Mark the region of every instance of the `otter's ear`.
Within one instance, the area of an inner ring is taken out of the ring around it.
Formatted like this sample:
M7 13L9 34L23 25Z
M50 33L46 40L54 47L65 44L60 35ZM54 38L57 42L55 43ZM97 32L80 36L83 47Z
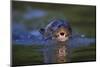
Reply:
M42 34L46 33L45 32L45 29L43 28L42 28L38 31Z

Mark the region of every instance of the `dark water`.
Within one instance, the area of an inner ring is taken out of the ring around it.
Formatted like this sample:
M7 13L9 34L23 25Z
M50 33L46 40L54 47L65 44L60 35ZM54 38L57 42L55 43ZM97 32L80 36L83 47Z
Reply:
M42 49L38 49L39 51L43 53L44 59L44 63L54 63L55 59L54 61L55 56L54 58L55 52L56 47L57 49L56 43L55 45L54 41L50 40L51 39L45 40L43 39L41 34L37 31L32 31L31 34L34 35L30 37L32 38L27 38L16 40L13 41L14 44L21 45L31 46L32 45L40 45L44 47ZM82 46L87 46L95 44L95 38L88 38L82 35L75 35L73 36L72 36L68 42L68 43L66 41L65 45L67 46L68 45L70 49L71 48L72 50L72 48L76 48Z

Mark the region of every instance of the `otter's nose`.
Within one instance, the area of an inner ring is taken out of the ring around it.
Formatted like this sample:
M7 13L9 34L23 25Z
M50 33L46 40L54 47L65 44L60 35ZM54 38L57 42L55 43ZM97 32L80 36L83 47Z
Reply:
M62 36L65 34L63 32L59 34Z

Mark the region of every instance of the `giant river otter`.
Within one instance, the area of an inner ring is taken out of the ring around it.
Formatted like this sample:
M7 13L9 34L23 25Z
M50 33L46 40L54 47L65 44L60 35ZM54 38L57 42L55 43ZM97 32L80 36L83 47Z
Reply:
M67 23L69 22L61 19L53 19L44 29L40 29L40 33L42 34L45 39L47 39L52 38L50 39L55 40L63 42L68 40L71 35L72 31L72 30L69 23Z
M47 40L49 39L54 41L57 43L52 44L57 46L53 47L54 50L50 50L52 49L49 50L53 52L52 55L51 55L47 54L50 52L48 51L44 51L45 56L44 54L45 58L45 63L59 63L68 62L68 47L66 47L67 42L69 39L72 33L72 30L70 24L68 23L69 22L61 19L53 19L44 29L40 29L40 33L42 34L44 39ZM48 48L50 48L49 46ZM51 57L53 58L50 58ZM53 61L50 61L51 60Z

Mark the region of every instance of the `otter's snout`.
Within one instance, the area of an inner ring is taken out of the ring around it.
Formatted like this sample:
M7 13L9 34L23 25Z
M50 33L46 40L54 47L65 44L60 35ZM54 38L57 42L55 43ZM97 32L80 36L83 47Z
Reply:
M70 35L70 31L67 29L69 28L61 27L60 28L59 27L55 33L54 32L55 38L57 41L62 41L63 42L68 40Z

